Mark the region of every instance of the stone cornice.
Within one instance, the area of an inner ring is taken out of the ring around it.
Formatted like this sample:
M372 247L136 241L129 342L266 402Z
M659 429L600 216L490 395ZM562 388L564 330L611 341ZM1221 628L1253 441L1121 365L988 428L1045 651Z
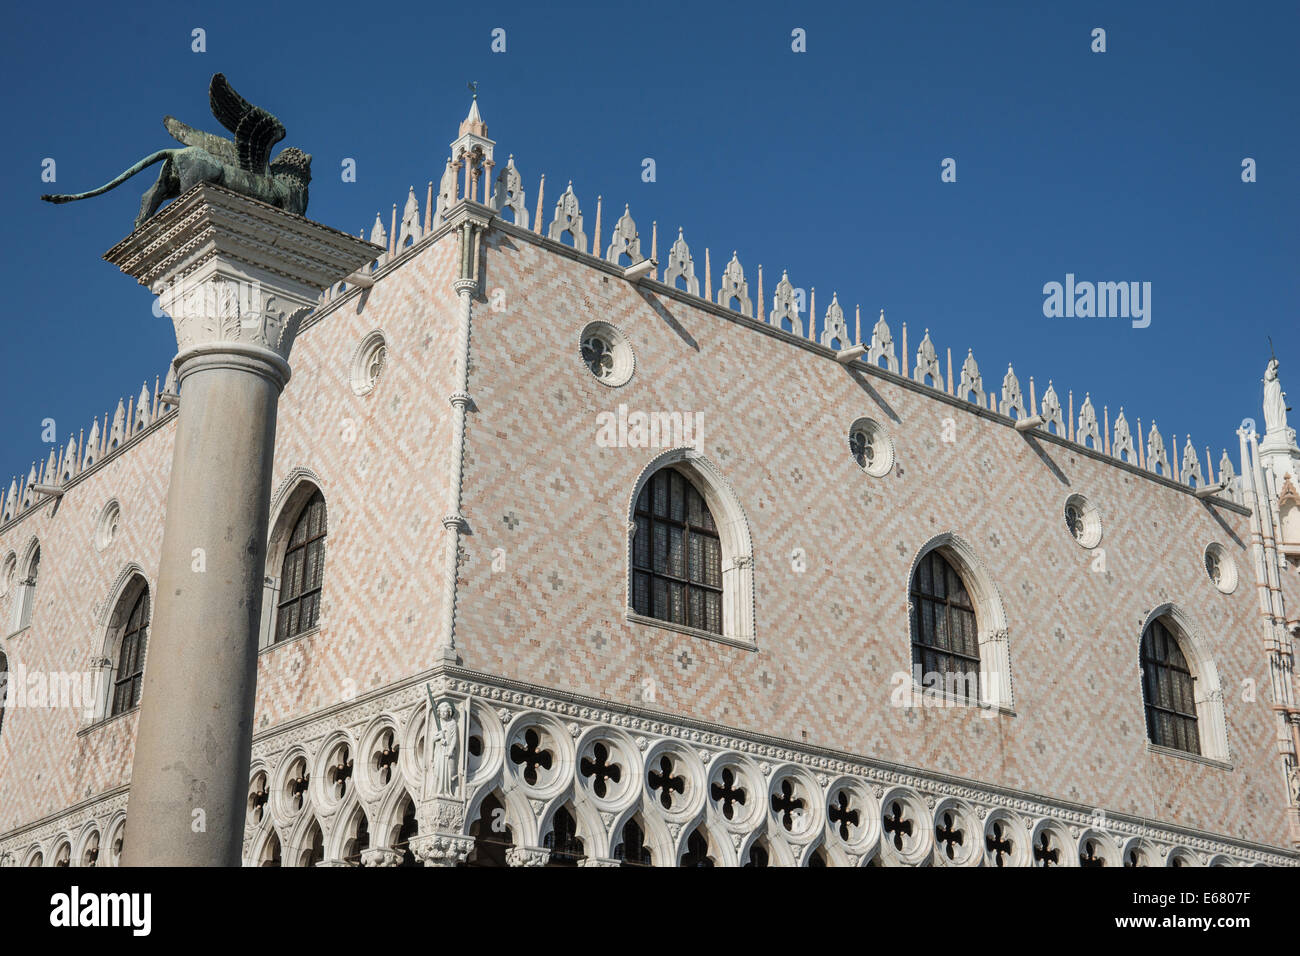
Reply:
M215 256L278 276L300 287L313 301L321 290L383 252L379 247L335 229L210 184L198 184L104 254L104 258L151 289L160 281L171 282L193 272Z

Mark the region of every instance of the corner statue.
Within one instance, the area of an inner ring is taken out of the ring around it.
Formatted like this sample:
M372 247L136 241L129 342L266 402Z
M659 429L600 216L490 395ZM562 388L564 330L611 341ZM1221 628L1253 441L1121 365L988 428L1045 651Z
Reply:
M1263 407L1267 434L1278 431L1287 432L1287 413L1289 409L1285 403L1285 396L1278 375L1279 362L1274 356L1268 364L1264 378L1264 392Z
M212 183L297 215L306 215L311 156L292 146L281 151L273 162L269 160L272 147L285 137L285 128L274 115L245 101L230 85L222 73L214 74L209 87L211 109L215 118L235 136L233 140L194 129L170 116L163 118L168 132L186 147L159 150L141 160L104 186L79 194L42 195L44 201L63 203L92 197L111 190L154 163L164 162L156 183L145 192L135 224L137 230L165 201L178 197L198 183Z

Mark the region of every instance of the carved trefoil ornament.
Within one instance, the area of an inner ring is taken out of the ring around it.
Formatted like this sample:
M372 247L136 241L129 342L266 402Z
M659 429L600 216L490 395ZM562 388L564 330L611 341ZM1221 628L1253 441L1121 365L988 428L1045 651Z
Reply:
M1065 431L1060 400L1050 379L1049 384L1042 398L1039 409L1039 415L1043 420L1043 428L1050 431L1054 425L1055 434L1064 436Z
M500 172L492 199L492 208L499 213L507 209L512 210L515 225L527 230L529 223L529 216L526 204L526 198L521 176L515 166L512 153L508 158L506 166Z
M1136 453L1132 434L1122 406L1115 421L1112 448L1112 453L1115 458L1127 462L1136 462Z
M681 227L679 227L679 235L670 248L663 281L665 285L676 288L676 279L681 278L685 283L687 292L698 297L700 293L699 281L696 276L693 260L688 245L684 239Z
M1094 406L1090 398L1090 393L1086 393L1085 398L1078 417L1076 435L1076 441L1081 445L1099 450L1101 446L1101 439L1099 425Z
M935 388L943 388L943 376L935 347L930 337L928 329L926 329L924 336L918 348L913 373L913 378L917 383L926 384L927 375L932 378L931 386Z
M983 407L988 403L982 384L982 378L976 361L973 356L973 350L968 350L968 354L962 365L957 397L968 401L973 392L975 403Z
M823 330L820 341L823 346L843 349L849 347L850 339L842 308L838 302L837 294L833 293L832 302L828 308L824 318ZM832 344L838 340L838 347Z
M1168 457L1164 441L1153 419L1148 435L1146 454L1146 464L1149 471L1169 477L1170 469Z
M405 246L408 240L413 244L422 238L422 226L420 218L418 201L412 185L409 190L408 197L405 204L396 244L396 249L399 253Z
M999 412L1010 417L1013 410L1017 419L1024 418L1027 414L1022 390L1018 379L1009 363L1002 385Z
M752 317L753 313L747 282L745 278L743 268L739 262L735 250L733 256L725 268L720 281L717 297L717 304L730 309L733 298L738 301L737 311L746 316Z
M587 237L583 229L583 219L578 200L570 182L566 190L556 202L554 217L548 228L547 237L557 242L562 241L562 237L566 232L572 236L575 250L584 254L587 250Z
M632 265L644 260L640 248L639 234L634 220L630 215L629 207L625 204L625 211L615 225L605 257L607 261L617 265L620 261L620 257L625 254L629 256Z
M895 352L894 342L891 329L886 321L883 308L872 331L871 344L867 354L867 360L871 365L879 367L881 358L885 359L887 369L897 374L899 370L899 362Z
M778 283L774 292L772 309L768 317L768 322L781 329L783 321L788 321L792 324L790 331L796 335L802 337L803 333L802 321L799 315L798 303L795 290L788 277L788 273L783 270L782 278Z
M1201 487L1204 483L1200 462L1189 435L1182 453L1180 479L1182 483L1194 487Z

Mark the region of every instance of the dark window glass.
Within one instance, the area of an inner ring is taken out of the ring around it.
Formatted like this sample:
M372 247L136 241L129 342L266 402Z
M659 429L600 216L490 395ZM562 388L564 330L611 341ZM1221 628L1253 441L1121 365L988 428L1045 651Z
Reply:
M715 633L722 633L722 593L721 548L717 529L703 497L690 481L670 467L653 474L643 487L635 508L636 529L633 546L632 608L638 614Z
M1201 753L1196 713L1194 680L1176 637L1160 618L1148 625L1142 637L1141 658L1143 677L1143 692L1149 738L1153 743L1195 754Z
M928 687L934 679L925 675L937 674L943 688L969 698L971 691L979 693L980 659L975 611L964 583L956 570L941 553L932 550L922 558L914 574L911 588L913 665L920 671L923 685Z
M302 510L292 531L282 568L275 641L281 641L316 627L319 619L320 596L323 582L324 554L326 531L326 509L323 496L318 489Z
M128 617L120 644L114 687L111 715L117 715L134 707L139 703L142 689L143 672L148 640L149 612L148 592L146 588L138 596Z

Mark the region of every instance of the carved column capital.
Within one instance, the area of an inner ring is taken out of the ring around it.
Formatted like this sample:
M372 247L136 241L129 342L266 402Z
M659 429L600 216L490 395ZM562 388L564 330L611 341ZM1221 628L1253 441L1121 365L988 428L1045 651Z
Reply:
M472 838L449 833L435 833L417 836L411 839L411 851L426 867L453 867L464 862L473 845Z
M550 850L540 847L525 847L510 847L507 851L506 855L509 865L513 867L532 867L545 866L550 860Z
M184 194L107 252L104 257L159 296L161 309L173 319L178 343L178 366L190 353L224 351L264 360L287 379L289 354L299 326L320 298L321 290L347 276L382 252L380 248L350 235L211 184L199 184Z
M366 867L390 868L400 866L404 855L399 851L389 848L369 848L361 852L362 865Z

